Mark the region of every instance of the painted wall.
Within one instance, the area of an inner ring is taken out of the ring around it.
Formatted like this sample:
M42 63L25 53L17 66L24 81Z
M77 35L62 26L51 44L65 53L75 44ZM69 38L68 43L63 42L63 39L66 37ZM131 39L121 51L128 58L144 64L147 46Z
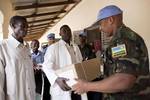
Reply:
M46 33L40 40L42 43L42 41L46 41L46 37L48 33L52 32L56 33L56 36L59 37L59 28L64 24L68 24L72 29L72 31L79 30L81 30L91 25L96 19L97 13L99 10L101 8L107 5L109 5L111 4L119 6L124 12L124 23L129 27L141 35L144 39L148 47L150 53L150 24L150 8L149 3L150 5L150 0L83 0L67 15L57 24L54 27L48 31Z
M4 17L2 12L1 11L0 9L0 42L3 38L3 31L2 26L4 21Z
M3 30L3 38L7 38L8 36L8 30L9 20L12 15L15 15L15 12L13 10L12 5L10 1L11 0L0 0L0 10L2 13L4 17L3 26L2 24Z

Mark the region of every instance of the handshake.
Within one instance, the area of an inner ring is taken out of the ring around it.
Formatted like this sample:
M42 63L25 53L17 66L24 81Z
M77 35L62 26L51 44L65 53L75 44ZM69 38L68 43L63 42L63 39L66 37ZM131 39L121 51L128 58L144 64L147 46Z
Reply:
M87 86L88 82L83 80L75 79L74 80L74 85L71 86L70 84L70 86L66 83L71 80L69 80L69 79L61 77L58 77L56 80L56 82L63 91L71 91L69 90L74 91L75 94L79 94L79 95L84 93L89 91L87 91Z

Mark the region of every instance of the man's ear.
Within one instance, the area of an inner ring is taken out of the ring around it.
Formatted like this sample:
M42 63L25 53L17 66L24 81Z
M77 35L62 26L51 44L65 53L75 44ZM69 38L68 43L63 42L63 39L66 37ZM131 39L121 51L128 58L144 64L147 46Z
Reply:
M108 21L111 26L114 22L114 20L113 16L111 17L109 17Z

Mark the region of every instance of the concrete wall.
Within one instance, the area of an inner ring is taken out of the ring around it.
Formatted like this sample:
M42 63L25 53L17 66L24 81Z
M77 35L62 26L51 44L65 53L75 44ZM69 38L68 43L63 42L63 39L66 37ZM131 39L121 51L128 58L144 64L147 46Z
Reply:
M150 5L150 0L83 0L67 15L57 24L44 35L40 40L41 41L45 41L46 39L46 35L51 32L57 33L56 34L56 36L59 36L59 29L63 24L67 24L71 27L73 31L77 30L81 30L85 28L86 27L90 26L96 19L97 13L99 10L101 8L107 5L109 5L111 4L119 6L124 12L124 23L138 33L143 37L148 47L150 53L150 29L149 25L150 21L150 8L149 3Z

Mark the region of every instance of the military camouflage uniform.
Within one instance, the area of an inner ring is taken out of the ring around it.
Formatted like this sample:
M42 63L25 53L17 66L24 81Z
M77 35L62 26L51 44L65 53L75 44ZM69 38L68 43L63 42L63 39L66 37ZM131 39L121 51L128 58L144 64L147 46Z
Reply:
M105 51L106 58L104 64L104 72L106 77L113 75L111 74L120 73L126 73L131 74L137 77L137 80L134 86L130 89L117 93L107 94L107 99L105 100L150 100L150 82L149 67L148 52L145 44L142 38L137 34L126 26L122 25L123 26L119 28L116 34L111 41L108 47ZM125 55L121 55L116 57L112 57L112 48L121 45L125 43L126 53Z

